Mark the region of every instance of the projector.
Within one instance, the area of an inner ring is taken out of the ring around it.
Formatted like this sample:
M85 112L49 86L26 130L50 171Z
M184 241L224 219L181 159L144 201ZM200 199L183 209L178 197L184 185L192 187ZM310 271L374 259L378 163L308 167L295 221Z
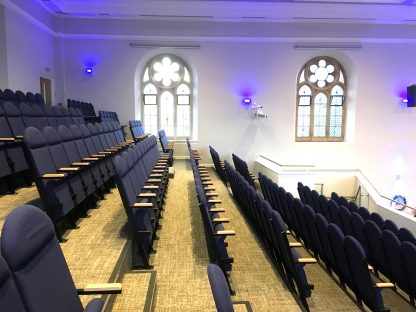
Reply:
M260 105L254 105L253 104L252 109L255 110L254 115L254 117L263 118L267 118L267 116L263 111L263 107Z

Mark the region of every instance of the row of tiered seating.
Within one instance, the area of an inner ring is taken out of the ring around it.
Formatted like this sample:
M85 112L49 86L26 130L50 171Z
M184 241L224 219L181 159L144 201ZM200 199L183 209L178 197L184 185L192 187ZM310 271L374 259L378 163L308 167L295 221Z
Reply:
M81 110L83 116L85 116L96 117L96 113L94 107L91 103L84 102L70 99L67 99L67 106L68 108L72 107L77 108Z
M220 158L218 152L211 146L209 146L209 150L214 164L215 169L217 173L220 178L224 183L225 184L227 184L228 180L224 169L224 163Z
M208 172L205 167L199 165L199 160L201 159L197 150L193 150L188 139L187 140L188 149L191 162L192 171L194 176L196 193L198 198L199 207L204 224L205 236L207 243L210 260L218 265L221 269L226 277L229 288L231 293L234 293L229 282L229 274L231 270L234 259L228 256L227 245L225 241L228 236L235 236L235 230L225 230L223 224L226 223L230 223L230 219L221 217L220 213L226 211L222 208L215 207L216 205L221 203L221 199L217 199L218 195L215 191Z
M97 312L102 311L104 301L100 298L91 299L84 310L78 295L115 294L121 293L122 285L118 283L96 284L90 284L83 288L76 289L75 285L60 246L56 238L53 225L45 213L36 207L28 205L16 208L8 215L3 226L0 241L1 248L0 263L0 310L18 312L30 311L37 312L53 311L72 312Z
M289 288L297 293L304 307L308 310L308 304L306 298L310 297L313 289L313 285L309 284L304 269L304 265L318 262L315 258L307 257L301 257L295 248L303 246L297 242L289 242L287 228L279 212L273 209L271 205L247 182L245 178L225 160L225 168L233 195L242 210L264 244L275 267Z
M343 287L348 286L355 294L359 304L365 303L368 307L374 311L382 311L386 310L384 306L381 294L381 290L386 287L393 288L395 284L377 281L368 268L367 256L358 237L354 233L353 229L348 233L343 233L341 223L336 223L331 219L327 220L321 212L316 211L309 205L304 203L298 199L294 199L292 194L289 193L265 176L260 173L259 178L260 183L263 193L269 202L272 203L274 209L280 212L291 231L304 242L306 248L313 252L316 258L320 258L324 262L329 273L335 272L338 276ZM359 229L364 236L364 226ZM361 218L357 212L351 214ZM330 200L334 206L338 204ZM347 212L349 210L344 207ZM400 257L400 253L396 254Z
M132 137L136 142L140 141L144 139L150 135L148 134L146 134L144 130L143 126L140 120L130 120L129 123L129 125Z
M102 122L108 122L112 121L116 122L120 124L120 122L117 113L112 111L107 111L99 110L99 116Z
M415 275L410 264L416 260L416 247L413 234L406 228L398 228L392 220L384 220L380 215L375 212L371 213L364 207L357 208L355 204L343 199L333 192L329 201L321 201L315 205L310 205L316 212L322 214L328 223L335 223L345 235L349 235L355 237L360 243L365 253L367 260L374 268L375 273L381 272L386 277L393 283L409 295L410 301L413 305L416 294L416 288ZM306 195L310 191L299 182L298 189ZM413 257L408 258L413 252Z
M156 230L158 227L164 202L164 198L168 184L169 178L167 162L167 155L160 154L156 139L153 135L148 137L114 158L115 178L126 213L133 241L133 268L151 268L149 261L150 254L153 250L152 244L154 239L157 239Z
M254 175L249 172L247 163L239 157L234 154L232 154L232 158L235 168L246 180L252 187L256 188Z
M34 94L31 92L27 92L26 94L18 89L15 93L10 89L5 89L3 92L0 88L0 105L4 102L8 101L16 105L18 105L22 103L25 103L31 105L38 105L43 106L46 104L42 95L38 93Z
M125 142L120 127L115 123L104 123L102 124L86 124L66 126L61 125L56 129L50 126L44 127L42 131L33 127L29 127L24 130L24 142L30 165L34 174L35 182L44 208L54 223L58 237L62 239L58 224L61 220L70 222L70 226L75 227L75 219L78 214L85 215L88 206L95 206L95 198L99 195L103 196L102 190L107 189L107 185L114 174L114 170L111 158L132 142ZM64 223L60 223L65 227Z

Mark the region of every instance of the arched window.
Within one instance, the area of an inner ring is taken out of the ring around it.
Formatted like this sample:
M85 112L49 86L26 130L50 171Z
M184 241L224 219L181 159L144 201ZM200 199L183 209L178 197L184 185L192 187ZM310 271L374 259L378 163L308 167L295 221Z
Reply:
M311 59L304 65L299 74L297 84L297 106L296 141L343 141L345 132L346 98L347 82L345 72L340 63L332 57L322 56Z
M164 129L168 137L179 138L183 138L191 135L192 117L192 82L189 70L183 61L176 56L164 54L155 57L146 64L142 80L142 91L143 97L142 114L143 118L142 122L147 133L157 134L158 130Z

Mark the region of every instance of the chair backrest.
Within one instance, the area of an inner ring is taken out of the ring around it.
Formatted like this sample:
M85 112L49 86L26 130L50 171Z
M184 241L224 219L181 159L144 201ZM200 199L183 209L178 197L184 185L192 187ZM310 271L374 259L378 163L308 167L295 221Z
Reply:
M382 297L379 289L375 289L368 269L368 264L365 252L358 240L351 236L347 236L344 241L344 248L346 253L353 282L356 291L366 304L371 310L381 311L384 307Z
M328 223L326 219L322 214L319 213L315 215L314 223L316 228L318 237L323 251L324 257L324 261L332 268L336 268L336 264L332 249L331 244L329 240L327 232L328 228Z
M344 243L345 237L339 227L333 223L329 223L327 230L328 237L331 245L331 249L333 253L335 259L336 267L342 281L347 283L351 288L352 284L351 274L350 270L343 245Z
M350 220L351 214L350 210L344 206L340 206L338 210L338 214L341 224L341 228L345 235L354 235L351 224Z
M350 219L352 228L354 233L354 237L358 240L366 253L367 258L371 261L371 256L369 250L368 244L364 229L364 224L365 222L361 216L357 213L352 213Z
M384 219L378 213L374 212L370 214L369 220L373 221L380 229L381 230L383 230L384 226Z
M358 211L357 211L360 216L361 216L364 221L368 219L369 219L370 215L370 213L367 208L363 207L358 208Z
M416 245L416 239L412 232L411 232L406 228L400 228L398 232L398 236L400 240L400 241L404 242L407 241L415 245Z
M36 96L31 92L27 92L26 94L27 102L32 106L36 105L37 103Z
M6 262L0 254L0 310L3 311L24 312L26 311L24 307L23 301L18 291L17 287L9 269Z
M22 136L25 128L25 126L20 112L16 105L11 102L8 101L3 103L3 110L13 134L14 137L18 136Z
M26 103L20 103L19 105L19 109L21 113L22 119L24 123L25 127L34 127L39 128L39 126L36 121L35 115L31 107Z
M388 219L387 218L384 222L384 229L392 231L395 235L398 235L399 229L397 225L392 220Z
M45 213L35 206L25 205L13 210L5 221L0 239L1 243L1 252L9 266L25 304L31 311L83 311L82 305L76 291L75 286L63 254L55 234L54 227L52 223ZM42 281L42 287L39 287L39 281Z
M27 97L26 96L22 91L18 90L15 93L16 101L17 99L17 104L26 103L28 103Z
M406 241L401 244L400 251L400 253L402 260L408 283L409 288L409 292L410 292L412 297L415 298L416 296L416 271L414 268L414 266L416 262L416 247L413 243Z
M208 276L216 307L218 312L230 312L234 311L230 293L228 285L223 272L217 265L213 264L209 264L207 270L208 272Z
M381 231L379 227L376 223L371 220L366 220L364 224L364 229L372 262L374 266L386 276L390 277L390 273L388 269L387 262L384 251L381 239Z
M385 256L388 264L390 274L389 278L399 285L404 291L408 292L409 288L404 267L400 253L401 243L398 237L392 231L388 230L384 230L381 235L381 238Z

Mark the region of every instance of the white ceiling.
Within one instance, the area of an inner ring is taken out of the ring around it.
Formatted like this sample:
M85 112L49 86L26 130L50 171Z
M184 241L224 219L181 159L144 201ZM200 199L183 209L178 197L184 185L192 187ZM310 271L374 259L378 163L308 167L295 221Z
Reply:
M206 0L93 0L88 1L82 0L37 0L44 6L53 12L67 16L80 17L109 18L150 19L173 19L186 20L190 19L213 20L241 20L248 21L252 20L277 21L323 21L327 22L332 20L336 21L368 23L416 23L416 0L308 0L294 1L262 0L241 1L229 0L222 1Z

